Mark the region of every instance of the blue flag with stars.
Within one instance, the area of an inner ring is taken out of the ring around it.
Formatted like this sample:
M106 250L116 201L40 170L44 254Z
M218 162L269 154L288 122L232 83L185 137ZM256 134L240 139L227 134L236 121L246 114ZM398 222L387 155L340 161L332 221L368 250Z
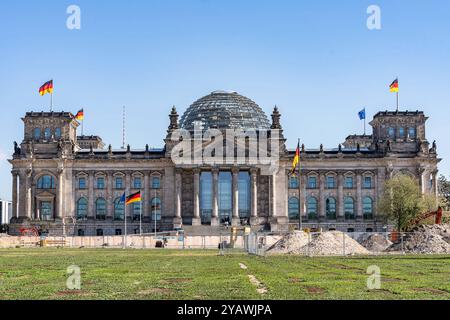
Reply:
M362 120L366 119L366 115L365 108L364 109L358 112L359 119Z

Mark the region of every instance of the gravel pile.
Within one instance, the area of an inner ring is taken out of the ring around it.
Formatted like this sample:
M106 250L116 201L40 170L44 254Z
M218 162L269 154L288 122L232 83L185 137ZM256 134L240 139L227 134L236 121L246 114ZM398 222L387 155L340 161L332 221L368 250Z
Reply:
M369 251L361 245L355 240L343 233L338 231L330 231L314 235L309 247L308 251L310 255L315 256L344 255L364 255L369 254ZM345 244L345 252L344 251L344 242Z
M345 255L362 255L369 254L369 251L344 233L336 231L332 231L315 234L310 235L311 238L308 246L308 237L310 236L306 233L297 231L283 237L266 251L269 254L300 254L316 256L343 255L344 253L344 241L345 243Z
M290 233L280 239L267 249L267 252L273 254L297 254L301 253L304 246L308 244L309 239L308 241L309 235L302 231L295 231L292 233Z
M363 246L367 249L372 252L382 252L384 251L393 244L389 239L387 239L385 235L379 234L372 234L367 237L367 238L360 242L362 246Z
M413 229L411 233L406 234L403 239L403 249L406 253L429 254L450 253L450 224L445 225L424 225ZM402 251L402 243L401 242L391 245L386 251L390 252L397 251Z

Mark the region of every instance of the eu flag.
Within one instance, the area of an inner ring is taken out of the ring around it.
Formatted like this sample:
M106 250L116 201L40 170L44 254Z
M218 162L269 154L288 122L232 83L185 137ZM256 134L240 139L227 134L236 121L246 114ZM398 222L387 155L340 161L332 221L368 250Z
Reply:
M126 201L126 197L125 192L124 192L119 201L119 203L125 202Z
M358 113L359 119L362 120L366 119L366 115L365 108L359 112Z

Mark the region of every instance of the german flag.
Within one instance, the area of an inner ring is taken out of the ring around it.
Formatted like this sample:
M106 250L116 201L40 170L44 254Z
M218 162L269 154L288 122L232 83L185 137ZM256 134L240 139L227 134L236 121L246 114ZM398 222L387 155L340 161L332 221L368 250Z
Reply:
M47 93L53 94L53 80L51 80L47 82L40 87L39 92L41 96L45 95Z
M80 121L84 120L84 110L82 109L78 111L74 118L77 120L81 120Z
M298 142L298 143L295 156L293 160L292 166L292 170L291 174L294 175L295 175L295 171L298 164L300 160L300 142Z
M131 195L126 198L126 205L131 204L137 202L141 202L142 198L141 200L141 195L140 191Z
M398 79L395 79L390 86L390 92L399 92L399 88Z

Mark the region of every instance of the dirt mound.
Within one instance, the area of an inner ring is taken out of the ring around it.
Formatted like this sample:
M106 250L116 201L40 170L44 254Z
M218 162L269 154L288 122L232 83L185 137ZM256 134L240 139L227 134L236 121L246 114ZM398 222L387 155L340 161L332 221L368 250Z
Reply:
M312 241L307 249L310 255L316 256L339 255L362 255L369 254L369 251L361 245L358 242L347 235L341 232L335 231L331 231L313 235Z
M309 240L309 235L302 231L295 231L286 235L276 242L266 250L273 254L297 254L301 253L303 247L308 244Z
M412 232L406 234L403 239L403 246L401 241L392 245L385 251L401 251L403 250L408 253L427 254L450 253L450 224L445 225L423 225L412 230Z
M341 255L346 254L344 255L366 254L370 252L357 242L342 232L334 231L308 235L307 233L296 231L285 236L277 242L266 251L269 254L300 254L316 256ZM344 241L345 243L345 253L344 250Z
M367 238L360 242L362 246L363 246L370 251L375 252L381 252L385 250L392 245L392 242L383 235L381 234L372 234L367 237Z

